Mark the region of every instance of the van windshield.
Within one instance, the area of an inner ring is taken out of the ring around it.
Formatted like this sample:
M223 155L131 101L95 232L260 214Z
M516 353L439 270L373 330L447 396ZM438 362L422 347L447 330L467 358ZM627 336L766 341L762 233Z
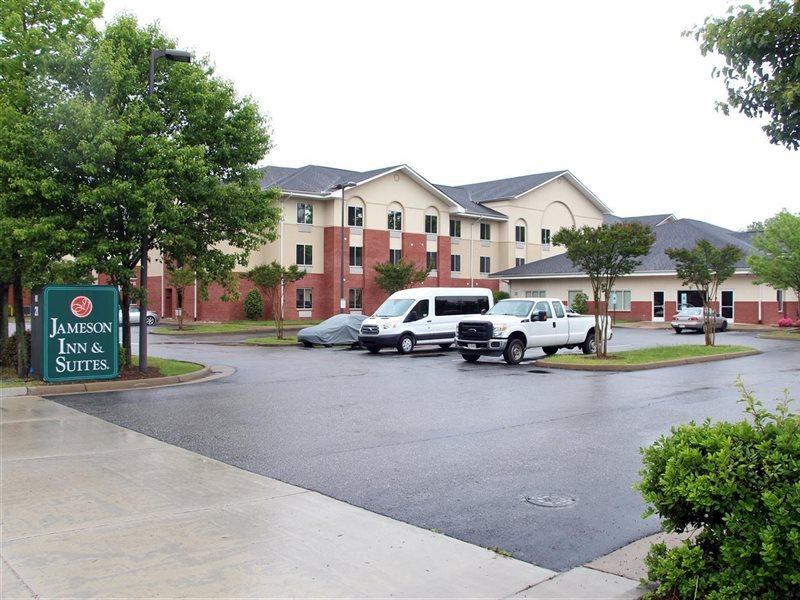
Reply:
M490 309L486 314L495 315L506 315L518 317L527 317L532 309L533 302L529 300L501 300Z
M387 299L377 310L373 316L376 317L397 317L403 315L415 301L412 299Z

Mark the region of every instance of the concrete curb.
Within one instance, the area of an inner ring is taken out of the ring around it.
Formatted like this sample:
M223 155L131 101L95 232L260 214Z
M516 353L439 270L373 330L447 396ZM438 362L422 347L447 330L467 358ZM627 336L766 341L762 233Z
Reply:
M784 341L796 342L800 341L800 335L797 336L797 339L793 339L790 337L786 337L779 335L776 333L763 333L756 336L757 338L762 339L766 339Z
M49 385L43 385L7 388L0 390L0 394L5 397L30 395L35 396L46 396L104 391L121 391L150 388L189 382L204 378L212 374L212 369L208 365L200 369L183 375L152 378L139 380L111 381L99 381L95 382Z
M746 351L727 354L720 354L716 355L692 357L681 359L633 365L616 365L604 364L592 365L561 363L551 362L545 359L538 360L534 362L535 366L569 370L592 371L621 372L628 372L661 368L725 360L761 354L760 350L753 349Z
M179 338L197 336L225 336L244 335L275 334L275 328L265 328L261 329L221 332L195 332L187 330L187 333L178 333L176 332L170 333L161 332L153 330L148 333L159 336ZM284 333L296 333L305 327L284 327Z

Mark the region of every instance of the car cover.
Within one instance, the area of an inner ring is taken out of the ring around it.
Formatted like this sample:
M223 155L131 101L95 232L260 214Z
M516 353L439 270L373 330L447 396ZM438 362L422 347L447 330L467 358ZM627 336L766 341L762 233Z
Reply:
M345 314L338 314L316 325L305 328L299 331L297 337L298 341L316 344L352 344L358 342L358 338L361 322L367 318L365 315Z

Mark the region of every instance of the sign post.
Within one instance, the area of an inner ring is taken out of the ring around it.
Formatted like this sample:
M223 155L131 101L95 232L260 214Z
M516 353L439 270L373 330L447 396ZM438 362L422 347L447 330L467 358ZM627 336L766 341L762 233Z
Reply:
M32 307L32 364L34 373L49 382L116 378L119 374L119 299L117 287L109 286L83 285L49 285L34 293Z

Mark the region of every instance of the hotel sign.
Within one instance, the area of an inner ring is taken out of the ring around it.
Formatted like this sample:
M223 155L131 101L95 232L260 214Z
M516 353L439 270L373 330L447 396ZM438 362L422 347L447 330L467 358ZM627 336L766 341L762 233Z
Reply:
M112 286L78 285L50 285L35 293L32 305L32 338L34 371L46 381L71 381L93 379L111 379L119 376L119 309L118 290Z

